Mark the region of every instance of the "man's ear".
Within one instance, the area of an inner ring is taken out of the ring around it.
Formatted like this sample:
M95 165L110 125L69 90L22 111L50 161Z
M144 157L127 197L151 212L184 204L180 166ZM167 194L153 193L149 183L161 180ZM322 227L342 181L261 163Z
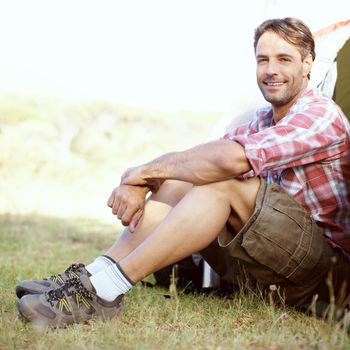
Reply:
M305 77L309 75L311 71L313 60L312 56L310 53L303 61L303 76Z

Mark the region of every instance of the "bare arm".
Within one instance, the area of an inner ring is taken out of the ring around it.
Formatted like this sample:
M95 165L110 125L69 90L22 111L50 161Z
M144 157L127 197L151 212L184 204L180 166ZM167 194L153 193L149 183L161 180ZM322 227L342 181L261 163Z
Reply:
M152 185L156 191L159 182L165 179L174 179L189 182L196 185L200 185L225 180L242 174L250 170L251 167L245 155L243 147L237 142L226 140L219 140L199 145L186 151L169 153L141 166L129 169L123 174L121 183L128 185Z

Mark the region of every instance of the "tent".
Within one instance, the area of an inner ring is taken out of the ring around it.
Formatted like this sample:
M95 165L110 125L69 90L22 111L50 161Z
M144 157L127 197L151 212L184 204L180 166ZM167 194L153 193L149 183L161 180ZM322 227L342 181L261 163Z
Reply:
M333 98L337 104L341 107L343 111L350 121L350 39L349 37L345 43L339 51L336 58L337 70L338 74L333 95ZM349 32L350 30L350 19L348 22Z
M314 33L316 44L316 58L312 72L315 78L310 80L310 86L316 86L334 100L342 109L346 116L350 119L350 20L335 23Z

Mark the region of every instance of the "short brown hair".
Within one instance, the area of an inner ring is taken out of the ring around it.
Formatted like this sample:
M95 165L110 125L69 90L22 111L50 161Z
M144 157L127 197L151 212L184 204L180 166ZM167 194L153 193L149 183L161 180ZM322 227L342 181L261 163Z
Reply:
M281 19L272 19L264 21L255 31L254 40L254 50L256 51L257 44L261 36L267 31L272 31L274 32L287 42L293 45L297 48L300 53L303 61L310 53L314 61L316 55L315 50L315 44L313 36L310 30L307 25L300 20L295 18L288 17ZM310 78L309 74L307 78Z

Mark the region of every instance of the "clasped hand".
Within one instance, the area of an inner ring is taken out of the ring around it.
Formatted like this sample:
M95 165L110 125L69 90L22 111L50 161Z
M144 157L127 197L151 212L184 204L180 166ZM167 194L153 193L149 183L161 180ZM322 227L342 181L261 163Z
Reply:
M121 221L124 226L128 226L130 232L134 232L136 227L140 220L143 214L144 210L146 194L150 191L146 186L136 186L124 185L122 184L113 190L108 200L107 205L112 209L112 213L118 217Z
M118 217L124 226L128 226L130 232L134 232L137 225L143 214L146 196L149 191L156 192L159 188L163 181L163 180L151 178L146 179L145 172L146 174L146 167L141 166L129 168L122 174L120 186L116 187L113 191L107 202L108 206L112 208L112 213Z

